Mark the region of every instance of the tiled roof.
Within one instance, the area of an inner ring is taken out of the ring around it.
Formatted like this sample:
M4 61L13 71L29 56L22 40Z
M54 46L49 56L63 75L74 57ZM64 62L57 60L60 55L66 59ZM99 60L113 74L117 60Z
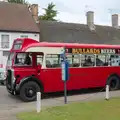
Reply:
M41 41L56 42L73 43L80 43L97 44L120 44L120 30L109 26L105 26L95 25L95 31L91 31L87 25L83 24L66 23L58 22L44 21L40 21L40 29Z
M16 32L14 31L21 32L32 32L39 33L39 29L34 20L31 13L29 11L27 6L25 5L18 4L14 3L0 2L0 31L11 31Z

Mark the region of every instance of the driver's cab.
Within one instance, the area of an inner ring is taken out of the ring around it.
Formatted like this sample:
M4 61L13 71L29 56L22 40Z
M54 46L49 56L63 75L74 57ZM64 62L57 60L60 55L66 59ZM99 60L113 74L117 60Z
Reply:
M30 66L32 65L32 61L33 57L32 59L32 53L17 53L15 57L14 65L17 66L27 66L25 65Z

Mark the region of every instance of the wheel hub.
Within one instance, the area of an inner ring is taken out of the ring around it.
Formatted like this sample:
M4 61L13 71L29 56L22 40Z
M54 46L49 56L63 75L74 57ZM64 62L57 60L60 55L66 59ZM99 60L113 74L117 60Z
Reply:
M34 91L30 89L28 92L30 95L33 95Z
M27 88L26 91L26 96L29 97L33 97L35 94L35 92L33 88Z

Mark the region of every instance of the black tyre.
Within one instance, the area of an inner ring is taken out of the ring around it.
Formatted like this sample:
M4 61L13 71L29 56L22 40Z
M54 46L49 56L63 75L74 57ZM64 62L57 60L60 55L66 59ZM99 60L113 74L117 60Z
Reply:
M38 84L37 83L33 81L29 81L29 82L24 83L20 90L20 96L23 101L28 102L36 100L36 93L39 92L40 92L40 88Z
M107 83L109 86L111 91L116 90L120 88L120 81L119 77L115 76L112 76L108 79Z
M4 82L1 82L1 85L4 85Z
M1 82L1 85L6 85L6 81L5 80Z

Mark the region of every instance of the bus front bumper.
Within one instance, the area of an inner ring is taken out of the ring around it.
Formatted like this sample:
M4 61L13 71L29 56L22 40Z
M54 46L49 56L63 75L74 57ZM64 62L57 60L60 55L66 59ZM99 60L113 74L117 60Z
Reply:
M8 84L6 84L7 91L12 94L14 95L15 92L14 91L16 90L12 89L12 87Z

